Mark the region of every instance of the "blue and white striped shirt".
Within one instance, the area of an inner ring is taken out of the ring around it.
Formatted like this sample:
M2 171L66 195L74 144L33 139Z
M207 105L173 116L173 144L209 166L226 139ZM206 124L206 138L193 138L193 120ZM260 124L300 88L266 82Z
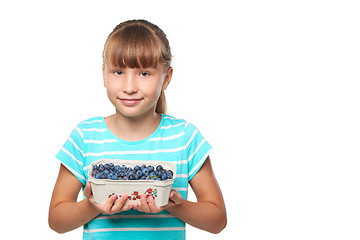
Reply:
M168 115L163 114L161 121L158 127L152 135L140 141L126 141L117 137L110 131L105 122L103 117L97 117L89 119L78 124L62 148L56 156L66 168L67 168L77 177L79 181L85 185L87 180L87 175L91 162L102 159L144 160L169 161L177 164L177 171L175 180L172 188L178 190L183 198L187 200L188 187L188 183L198 171L210 153L211 147L195 126L182 119L177 119ZM112 215L105 215L101 214L91 221L84 225L84 230L83 239L151 239L151 238L171 240L185 239L185 223L165 210L156 214L150 214L144 213L131 209L131 210Z

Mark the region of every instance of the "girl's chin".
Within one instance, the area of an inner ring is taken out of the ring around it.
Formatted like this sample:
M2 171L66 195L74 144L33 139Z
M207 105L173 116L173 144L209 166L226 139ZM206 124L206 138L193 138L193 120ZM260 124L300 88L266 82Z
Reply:
M155 109L148 110L146 111L142 111L138 109L132 108L134 109L117 109L117 114L119 114L128 118L140 118L145 116L149 114L153 115L155 113Z

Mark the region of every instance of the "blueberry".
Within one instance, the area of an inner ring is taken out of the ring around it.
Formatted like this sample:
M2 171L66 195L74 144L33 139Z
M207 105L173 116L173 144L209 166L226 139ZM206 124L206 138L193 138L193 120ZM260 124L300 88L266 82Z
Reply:
M110 170L110 165L106 163L105 165L105 169Z
M96 174L95 178L97 179L101 179L102 178L102 174L101 173L97 173L99 174Z
M153 171L154 172L150 172L149 177L151 178L155 178L156 176L155 172Z
M160 172L158 171L163 171L163 167L160 165L159 164L156 168L156 171Z
M149 165L147 169L150 171L148 172L153 172L154 171L154 167L150 165Z
M129 180L135 180L136 176L135 178L135 174L129 174L128 177Z
M97 165L93 165L93 171L98 170L98 166Z
M162 181L163 179L163 181L168 179L168 175L167 174L163 174L161 178Z
M142 171L140 169L136 171L136 175L141 177L142 175Z
M173 176L173 171L171 170L167 170L166 173L168 176Z
M139 170L141 170L141 167L137 165L134 167L134 171L137 172Z
M142 174L146 176L150 173L149 172L148 168L143 168L142 170Z
M99 171L104 171L105 167L103 164L100 164L99 167Z
M99 172L100 171L96 170L92 172L92 176L95 177Z
M121 169L119 165L115 165L114 167L114 171L119 172L121 171Z
M146 168L146 165L142 165L141 168L142 169Z

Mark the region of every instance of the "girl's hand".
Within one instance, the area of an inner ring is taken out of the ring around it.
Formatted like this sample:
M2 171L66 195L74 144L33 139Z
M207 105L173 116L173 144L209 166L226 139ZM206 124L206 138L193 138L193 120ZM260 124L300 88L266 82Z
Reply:
M105 214L109 214L109 215L117 213L122 211L126 211L130 210L133 206L130 204L125 204L128 198L128 195L124 194L119 200L117 195L112 196L103 204L99 204L95 202L92 192L91 188L91 184L88 182L86 186L84 191L84 195L89 201L100 213Z
M180 193L175 190L172 190L170 194L169 203L166 205L161 207L157 206L156 205L154 200L153 197L149 197L147 202L147 200L145 194L141 194L140 197L140 204L138 203L134 203L133 208L138 210L139 211L149 213L157 213L162 211L168 208L172 207L176 205L180 205L182 203L183 199Z

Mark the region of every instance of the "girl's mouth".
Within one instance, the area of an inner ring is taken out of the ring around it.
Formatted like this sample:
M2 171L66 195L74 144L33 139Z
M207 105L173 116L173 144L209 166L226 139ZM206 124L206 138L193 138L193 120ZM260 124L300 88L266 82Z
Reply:
M120 98L120 100L124 105L129 106L134 106L138 104L142 99L130 99Z

